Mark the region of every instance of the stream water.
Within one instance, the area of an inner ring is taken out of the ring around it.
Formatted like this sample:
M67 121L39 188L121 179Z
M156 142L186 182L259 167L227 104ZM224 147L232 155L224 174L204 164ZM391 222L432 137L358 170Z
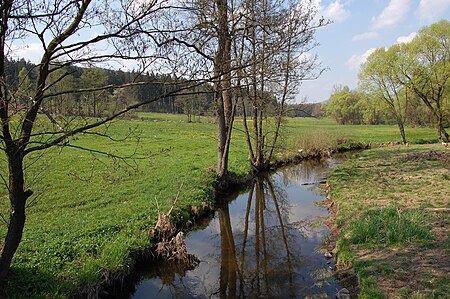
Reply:
M236 195L223 201L210 221L202 227L187 234L186 243L189 252L196 255L201 261L195 269L186 270L165 264L153 266L139 266L139 277L130 285L115 294L115 298L292 298L333 298L341 288L338 281L334 279L332 270L334 266L332 259L326 259L321 248L330 231L319 221L328 214L326 209L316 203L325 199L325 194L319 187L320 182L324 181L330 169L338 162L334 159L304 161L300 164L283 168L272 174L268 174L255 178L253 185L248 192Z

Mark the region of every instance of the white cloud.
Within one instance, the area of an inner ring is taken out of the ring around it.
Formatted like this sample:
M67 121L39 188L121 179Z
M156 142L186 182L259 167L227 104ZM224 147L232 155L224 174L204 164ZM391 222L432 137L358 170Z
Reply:
M332 2L327 6L323 6L321 0L311 0L311 6L316 7L318 15L331 20L339 23L344 21L350 16L350 12L345 9L345 5L340 0L336 0ZM303 5L309 5L309 1L303 1L299 2Z
M406 36L401 36L397 38L396 43L399 44L404 43L408 43L414 39L416 37L417 33L418 32L413 32L408 35Z
M41 59L44 52L40 43L30 43L23 45L19 45L15 44L11 46L11 50L9 54L10 57L16 59L24 58L27 61L29 61L36 64L40 62L40 58Z
M324 10L323 8L323 14L325 18L328 18L334 21L339 23L344 21L350 16L350 12L349 11L345 9L344 5L339 1L341 0L336 0L328 5Z
M352 41L354 41L371 40L376 38L380 35L376 32L372 31L368 32L367 32L353 36Z
M359 69L360 65L365 62L370 55L377 49L375 48L371 48L362 54L358 55L352 55L347 61L347 65L351 70L355 70Z
M427 21L432 22L438 19L450 6L450 0L421 0L419 4L418 10L417 13L420 19L423 20Z
M381 14L376 17L372 20L372 30L378 30L394 26L401 22L407 14L410 8L410 0L390 0L389 4L384 9Z

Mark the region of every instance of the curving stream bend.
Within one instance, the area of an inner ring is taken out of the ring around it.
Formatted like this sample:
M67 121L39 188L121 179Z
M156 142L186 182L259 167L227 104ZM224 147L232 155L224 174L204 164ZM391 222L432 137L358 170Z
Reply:
M319 221L328 215L327 209L316 204L326 198L319 185L327 177L329 170L337 164L339 160L331 159L302 161L302 164L285 167L272 174L265 174L254 179L251 189L247 192L224 199L209 223L202 227L187 234L186 241L188 252L196 255L202 262L194 269L188 270L165 264L154 266L141 265L138 278L133 284L114 294L114 298L311 298L334 298L341 287L333 275L333 260L324 257L324 252L320 249L329 234L329 229Z

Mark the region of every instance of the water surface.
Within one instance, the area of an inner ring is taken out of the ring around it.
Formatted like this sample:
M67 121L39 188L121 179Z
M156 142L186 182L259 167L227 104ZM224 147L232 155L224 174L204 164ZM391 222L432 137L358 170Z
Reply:
M318 161L306 161L298 165L286 167L273 174L266 174L255 178L249 191L223 200L210 223L203 228L187 233L186 244L189 252L195 254L200 260L199 266L190 270L182 269L166 264L142 267L139 280L131 289L117 297L132 298L297 298L334 298L341 286L332 276L333 261L326 259L320 249L329 233L329 229L320 223L321 218L327 216L327 210L316 204L324 199L325 195L318 184L325 179L331 167L336 164L336 160L329 159Z

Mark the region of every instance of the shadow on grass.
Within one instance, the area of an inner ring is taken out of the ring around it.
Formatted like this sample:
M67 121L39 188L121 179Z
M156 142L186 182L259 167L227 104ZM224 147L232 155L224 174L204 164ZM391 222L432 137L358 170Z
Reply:
M0 283L0 298L64 298L64 294L66 294L75 288L74 284L68 281L61 280L56 278L50 274L41 272L35 269L19 268L12 268L6 279Z

